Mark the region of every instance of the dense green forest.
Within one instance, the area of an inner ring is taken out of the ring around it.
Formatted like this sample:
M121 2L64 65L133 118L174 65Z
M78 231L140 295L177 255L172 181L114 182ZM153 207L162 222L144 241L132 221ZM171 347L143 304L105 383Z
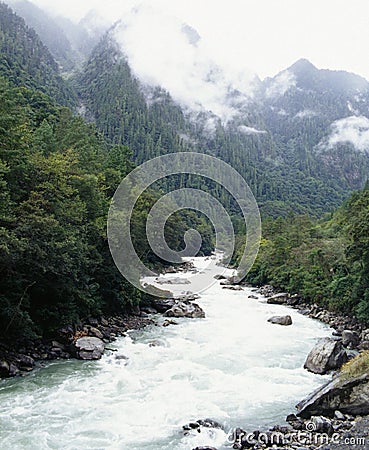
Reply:
M283 290L302 295L307 301L317 303L333 310L355 315L364 322L369 322L369 186L362 191L356 192L336 211L327 218L319 220L306 216L296 216L274 220L265 220L263 226L263 238L257 259L246 280L257 285L268 283ZM242 237L239 237L239 248L241 248Z

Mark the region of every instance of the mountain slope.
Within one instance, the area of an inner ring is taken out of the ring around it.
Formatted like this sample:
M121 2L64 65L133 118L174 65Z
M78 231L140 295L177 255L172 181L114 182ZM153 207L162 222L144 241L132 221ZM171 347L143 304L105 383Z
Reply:
M34 30L28 28L23 19L18 16L4 3L0 3L0 76L4 76L8 80L15 86L23 86L40 91L48 95L63 105L74 105L77 100L73 91L63 79L60 74L58 66L53 57L37 35Z

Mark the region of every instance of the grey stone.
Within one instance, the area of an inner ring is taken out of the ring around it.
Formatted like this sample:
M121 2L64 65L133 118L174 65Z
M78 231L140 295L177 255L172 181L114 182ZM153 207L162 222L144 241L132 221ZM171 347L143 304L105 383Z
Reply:
M105 346L103 341L96 337L83 337L76 340L75 345L77 351L77 355L80 359L87 360L96 360L101 358L103 354Z
M292 325L292 320L291 316L288 315L284 316L274 316L267 320L271 323L273 324L277 324L281 325L286 326Z
M348 359L347 354L344 350L341 342L331 338L323 338L314 347L309 354L304 365L306 369L313 373L320 374L325 374L330 371L340 368Z

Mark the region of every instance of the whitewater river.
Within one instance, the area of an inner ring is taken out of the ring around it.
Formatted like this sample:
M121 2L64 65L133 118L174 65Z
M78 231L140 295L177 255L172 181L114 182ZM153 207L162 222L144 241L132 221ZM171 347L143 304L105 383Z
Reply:
M53 362L25 377L0 382L0 450L35 449L64 449L190 450L199 445L210 445L220 449L231 448L227 444L227 431L233 427L240 426L249 431L284 422L285 416L293 411L296 403L328 378L307 373L302 367L307 354L318 338L332 334L328 327L283 306L267 305L262 295L257 299L249 299L252 290L234 291L223 289L217 282L197 301L206 312L206 319L176 319L178 325L162 327L163 318L158 317L159 326L151 326L143 331L134 331L112 344L118 351L113 353L108 351L99 362L65 361ZM211 418L223 423L226 431L216 430L183 436L182 426L190 421ZM271 315L291 314L294 324L288 328L266 322ZM206 273L213 275L219 268L207 268L208 260L198 258L195 265ZM128 359L116 359L116 354L125 355ZM189 284L176 289L192 289Z

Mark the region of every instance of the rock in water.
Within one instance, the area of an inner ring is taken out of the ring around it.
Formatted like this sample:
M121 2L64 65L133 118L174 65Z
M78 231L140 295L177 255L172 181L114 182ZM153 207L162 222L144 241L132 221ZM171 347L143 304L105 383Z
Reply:
M330 371L340 368L349 359L345 350L344 350L341 342L330 338L324 338L319 341L311 351L308 356L304 365L306 369L313 373L320 374L325 374Z
M98 338L94 337L83 337L76 340L75 345L77 357L84 360L96 360L101 358L103 354L105 346L102 340Z
M286 303L289 297L290 296L286 293L279 293L268 298L267 301L268 304L275 304L279 305L284 304Z
M268 322L281 325L286 326L292 325L292 320L291 316L287 315L285 316L274 316L269 319L268 318Z
M335 415L337 408L342 414L363 415L369 415L369 375L365 374L359 377L343 380L338 376L315 391L297 405L298 415L304 418L309 418L313 416L321 415L331 417Z
M195 303L177 302L174 306L165 312L165 316L170 317L174 317L181 318L179 317L196 318L204 318L205 314L201 307Z
M360 342L360 338L358 333L354 331L348 330L344 330L342 333L342 343L344 347L350 348L354 348L358 346Z

